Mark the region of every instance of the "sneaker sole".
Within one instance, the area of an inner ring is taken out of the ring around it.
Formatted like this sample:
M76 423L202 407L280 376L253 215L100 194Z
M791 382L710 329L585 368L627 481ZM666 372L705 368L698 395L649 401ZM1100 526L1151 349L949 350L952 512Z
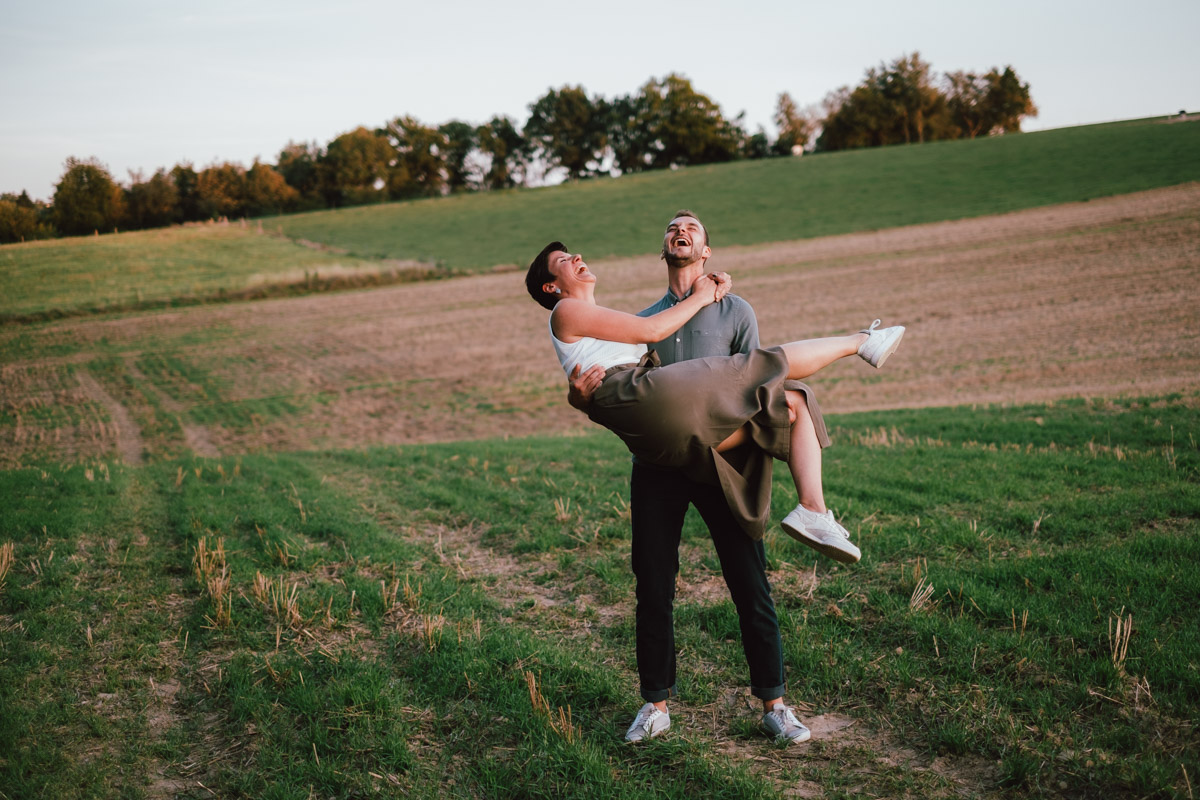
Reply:
M791 738L787 738L780 735L774 737L774 741L779 744L787 744L802 743L808 741L811 737L811 731L806 730L798 736Z
M667 734L670 729L670 725L666 727L653 732L648 735L634 739L628 738L628 734L624 739L624 742L630 744L636 744L650 740Z
M629 738L629 732L627 732L624 741L630 744L635 744L649 740L664 735L670 730L671 726L669 720L664 727L651 731L647 735L636 738Z
M836 561L849 564L856 563L861 559L861 553L857 554L832 546L810 536L805 530L793 527L785 522L780 524L785 531L795 539L824 555Z
M898 335L896 335L893 341L886 347L873 366L877 369L881 368L889 357L895 352L904 334L905 330L902 328Z

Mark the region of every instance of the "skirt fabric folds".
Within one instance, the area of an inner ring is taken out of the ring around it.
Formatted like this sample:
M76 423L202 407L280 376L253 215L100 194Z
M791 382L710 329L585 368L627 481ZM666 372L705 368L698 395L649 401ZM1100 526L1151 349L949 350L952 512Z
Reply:
M804 396L822 448L830 444L821 411L809 387L800 382L787 380L787 360L779 347L728 356L708 357L657 367L653 353L640 364L611 368L593 398L589 418L617 434L638 459L652 464L679 469L694 480L720 486L735 518L750 538L762 539L770 512L772 459L787 460L790 445L790 426L785 390L797 390ZM747 423L751 442L720 454L715 447Z

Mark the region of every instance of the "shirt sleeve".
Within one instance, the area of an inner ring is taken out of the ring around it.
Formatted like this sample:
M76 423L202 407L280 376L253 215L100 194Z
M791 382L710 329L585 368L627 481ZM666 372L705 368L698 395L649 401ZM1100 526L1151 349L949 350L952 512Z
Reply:
M759 334L756 316L751 305L740 297L732 296L738 301L736 306L737 312L734 322L734 335L732 339L730 354L747 353L760 347Z

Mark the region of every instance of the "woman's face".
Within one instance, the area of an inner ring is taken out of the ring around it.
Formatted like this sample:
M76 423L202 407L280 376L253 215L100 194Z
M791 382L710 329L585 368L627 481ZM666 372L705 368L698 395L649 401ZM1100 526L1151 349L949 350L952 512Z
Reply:
M563 295L574 294L573 290L577 289L586 284L592 284L596 283L596 277L590 270L579 254L571 254L561 251L554 251L548 257L547 268L555 278L553 285L562 290Z

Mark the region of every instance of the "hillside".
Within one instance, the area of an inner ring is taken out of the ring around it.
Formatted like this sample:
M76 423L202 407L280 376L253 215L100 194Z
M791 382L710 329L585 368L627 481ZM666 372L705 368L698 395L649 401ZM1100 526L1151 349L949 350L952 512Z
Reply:
M1200 180L1200 121L1170 123L1151 120L989 138L700 167L536 189L470 195L305 214L223 226L201 226L0 246L0 277L7 289L0 299L0 322L26 321L107 310L130 310L384 284L524 263L547 241L558 238L593 259L656 253L663 224L675 209L689 206L702 215L720 247L802 239L972 217L1085 200Z
M345 293L0 327L0 451L7 466L38 454L60 458L110 456L119 451L154 460L193 451L204 455L436 441L575 431L591 425L564 403L564 379L546 340L546 313L527 297L520 274L503 273ZM765 343L857 330L876 316L908 326L903 355L878 374L852 362L837 364L813 380L828 412L916 406L1047 401L1063 397L1160 394L1200 390L1200 281L1200 183L996 216L750 247L716 245L712 265L733 273L736 291L755 305ZM593 262L600 300L630 311L646 306L663 293L662 266L654 256Z
M594 258L655 252L663 225L678 207L691 207L710 225L720 246L793 240L992 214L1127 193L1200 179L1200 121L1173 123L1153 120L1062 129L1008 136L858 150L809 156L708 166L600 180L543 189L455 197L291 216L263 223L293 237L323 242L362 256L434 261L452 269L482 269L504 264L526 264L545 242L558 238Z

